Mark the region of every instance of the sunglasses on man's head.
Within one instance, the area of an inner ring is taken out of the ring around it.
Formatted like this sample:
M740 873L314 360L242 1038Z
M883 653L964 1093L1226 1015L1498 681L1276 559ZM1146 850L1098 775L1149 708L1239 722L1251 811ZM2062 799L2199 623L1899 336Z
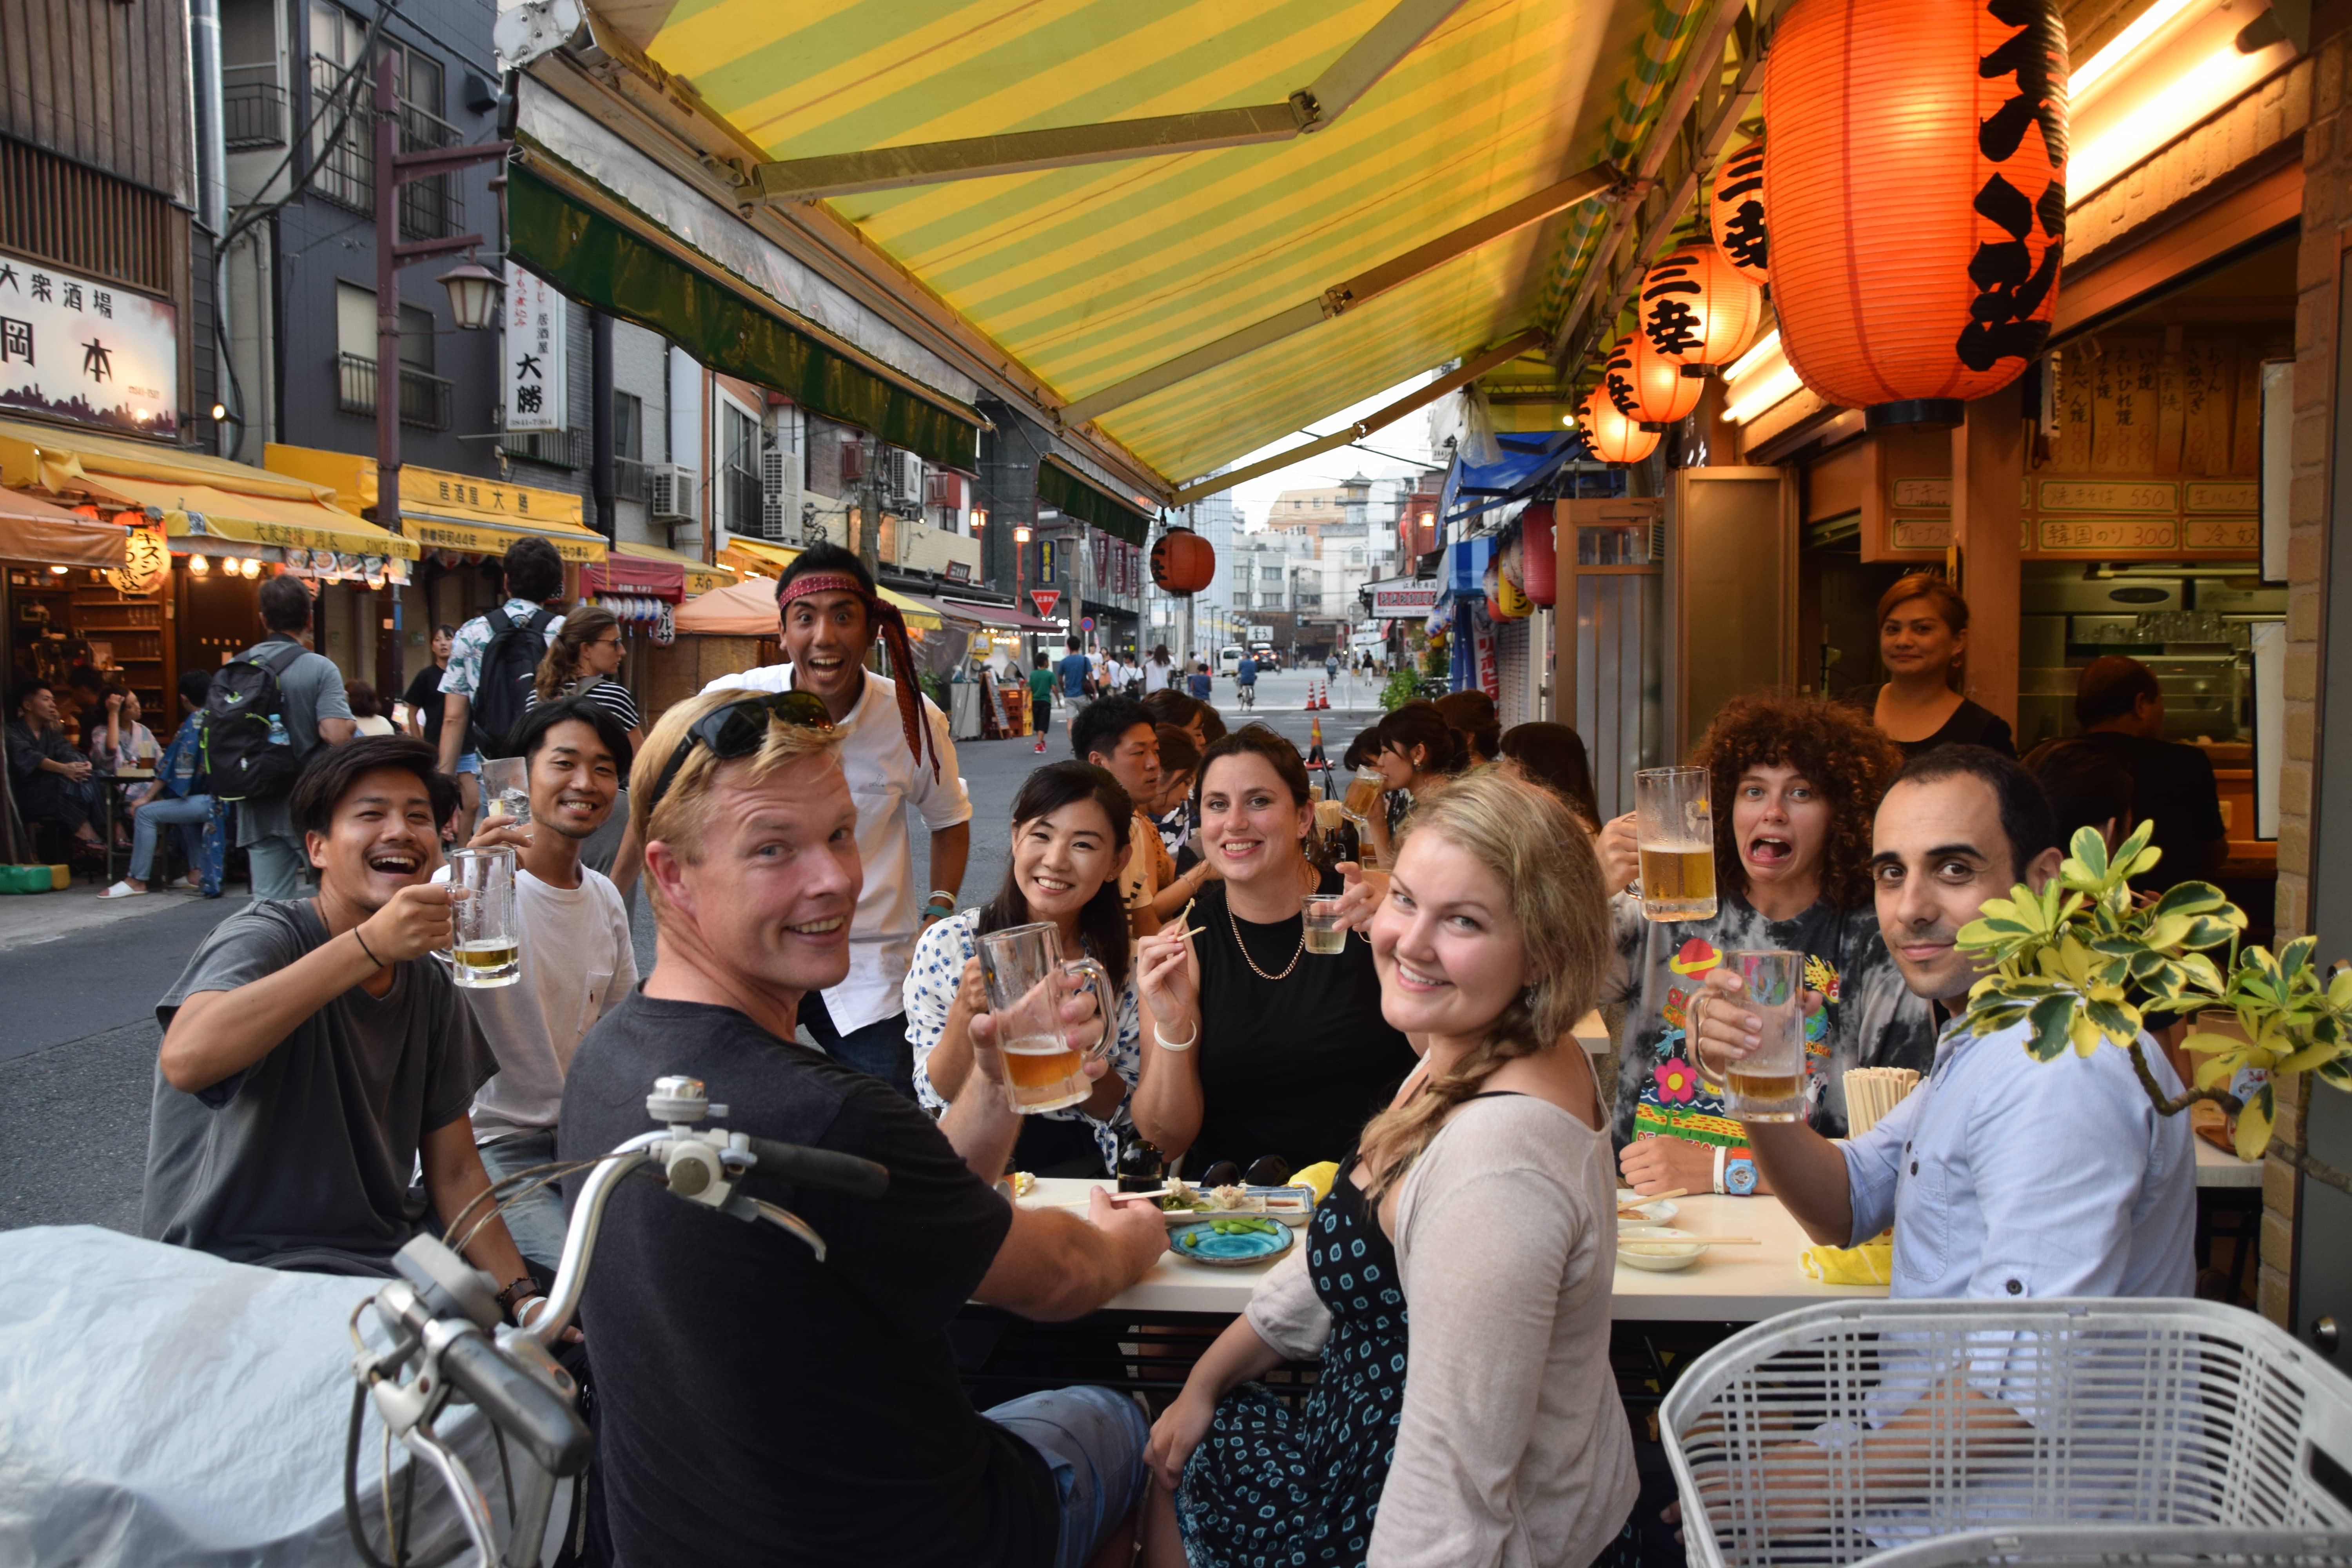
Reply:
M835 727L823 699L811 692L791 690L745 698L714 710L695 721L674 750L655 785L647 807L648 815L660 803L695 746L700 743L722 763L751 754L760 749L771 721L828 731Z

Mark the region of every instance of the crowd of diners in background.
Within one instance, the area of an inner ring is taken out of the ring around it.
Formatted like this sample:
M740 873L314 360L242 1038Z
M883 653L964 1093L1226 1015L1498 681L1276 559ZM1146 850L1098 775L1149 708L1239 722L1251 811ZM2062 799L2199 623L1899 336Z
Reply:
M274 856L272 893L218 926L163 1000L142 1226L152 1237L268 1266L377 1275L419 1227L446 1227L518 1322L532 1319L562 1251L564 1212L550 1184L495 1213L488 1193L638 1131L645 1086L664 1071L707 1077L733 1104L731 1127L877 1158L895 1173L886 1202L808 1198L829 1263L635 1193L614 1201L572 1356L597 1388L602 1499L623 1557L812 1550L895 1562L1238 1563L1280 1549L1318 1563L1591 1563L1643 1537L1631 1439L1607 1361L1616 1188L1775 1194L1820 1243L1851 1247L1892 1228L1895 1296L2186 1295L2194 1212L2186 1126L2155 1116L2121 1052L2034 1064L2010 1033L1975 1041L1951 1028L1976 972L1952 939L1987 900L2053 876L2066 835L2157 816L2168 879L2213 864L2221 837L2200 755L2162 742L2162 694L2142 666L2103 658L2083 673L2080 736L2013 759L2006 728L1944 681L1966 645L1967 605L1935 579L1906 579L1881 607L1887 683L1855 701L1753 696L1725 706L1687 759L1710 775L1717 913L1665 924L1641 914L1632 820L1602 820L1580 737L1555 722L1503 728L1480 693L1402 704L1353 738L1344 765L1376 772L1388 801L1364 826L1370 869L1319 829L1317 791L1297 746L1258 723L1234 729L1177 681L1089 696L1011 806L1005 879L975 906L960 898L971 819L944 714L868 664L878 641L907 668L903 628L855 555L814 548L777 584L782 664L722 679L646 729L617 680L617 631L593 608L554 618L545 562L510 558L501 611L436 635L436 671L407 735L381 733L372 695L303 668L293 604L262 603L310 742L292 794L238 837ZM1142 1278L1165 1247L1160 1212L1097 1194L1085 1215L1009 1207L992 1188L1006 1172L1104 1176L1139 1139L1178 1169L1337 1162L1330 1199L1157 1417L1099 1390L1052 1390L980 1414L956 1377L947 1329L968 1300L1044 1319L1082 1316ZM1063 1003L1059 1026L1099 1054L1086 1099L1046 1115L1013 1112L978 951L989 934L1042 922L1108 982ZM1738 1121L1714 1090L1755 1039L1725 952L1755 946L1801 952L1811 1001L1806 1116L1779 1127ZM446 845L516 850L523 973L509 989L459 992L431 956L451 935ZM26 746L54 796L143 746L133 702L85 708L89 755ZM1923 1087L1865 1134L1848 1140L1839 1075L1858 1065L1914 1068ZM781 1316L684 1337L647 1361L642 1335L715 1292L750 1290ZM524 759L531 821L477 816L457 784L489 749ZM640 984L624 900L629 879L646 889L660 956ZM1302 902L1337 900L1341 950L1309 952ZM1304 1403L1286 1405L1259 1379L1299 1359L1322 1366ZM531 637L528 690L496 689L499 638ZM1597 1007L1612 1020L1614 1052L1596 1061L1575 1029ZM29 738L57 722L46 687L16 703Z

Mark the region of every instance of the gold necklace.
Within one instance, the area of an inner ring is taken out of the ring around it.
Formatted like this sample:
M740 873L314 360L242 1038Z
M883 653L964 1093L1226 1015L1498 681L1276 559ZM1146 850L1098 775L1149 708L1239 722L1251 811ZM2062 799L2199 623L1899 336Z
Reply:
M1231 892L1228 889L1227 904L1228 922L1237 947L1249 969L1264 980L1277 982L1287 977L1297 967L1305 952L1306 932L1302 912L1298 948L1289 962L1279 973L1270 973L1257 965L1248 952L1238 927L1238 922L1232 908Z

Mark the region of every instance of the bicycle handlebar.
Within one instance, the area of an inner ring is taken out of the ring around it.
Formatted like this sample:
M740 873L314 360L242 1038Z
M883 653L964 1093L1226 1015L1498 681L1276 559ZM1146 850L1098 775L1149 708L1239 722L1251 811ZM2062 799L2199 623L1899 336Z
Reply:
M565 1399L530 1376L502 1355L488 1338L467 1332L451 1340L441 1355L441 1366L448 1382L475 1404L499 1427L523 1445L540 1465L557 1477L576 1476L586 1469L593 1449L592 1433Z
M887 1194L890 1173L879 1163L852 1155L750 1136L745 1142L759 1163L754 1173L766 1173L864 1199L877 1199Z

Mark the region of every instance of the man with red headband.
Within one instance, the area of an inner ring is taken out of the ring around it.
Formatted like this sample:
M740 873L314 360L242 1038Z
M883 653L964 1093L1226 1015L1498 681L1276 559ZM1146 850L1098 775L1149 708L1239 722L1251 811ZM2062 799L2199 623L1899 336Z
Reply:
M952 912L970 850L971 805L959 773L947 718L911 679L889 679L864 668L877 634L889 653L894 675L915 670L900 612L882 598L861 562L843 547L824 543L803 552L783 572L777 588L781 637L789 662L720 678L704 689L807 690L822 698L843 736L838 753L857 806L857 841L866 878L852 922L850 972L838 985L807 994L798 1016L802 1026L828 1055L915 1098L901 989L918 940L928 924ZM909 812L919 812L929 832L929 892L919 900Z

